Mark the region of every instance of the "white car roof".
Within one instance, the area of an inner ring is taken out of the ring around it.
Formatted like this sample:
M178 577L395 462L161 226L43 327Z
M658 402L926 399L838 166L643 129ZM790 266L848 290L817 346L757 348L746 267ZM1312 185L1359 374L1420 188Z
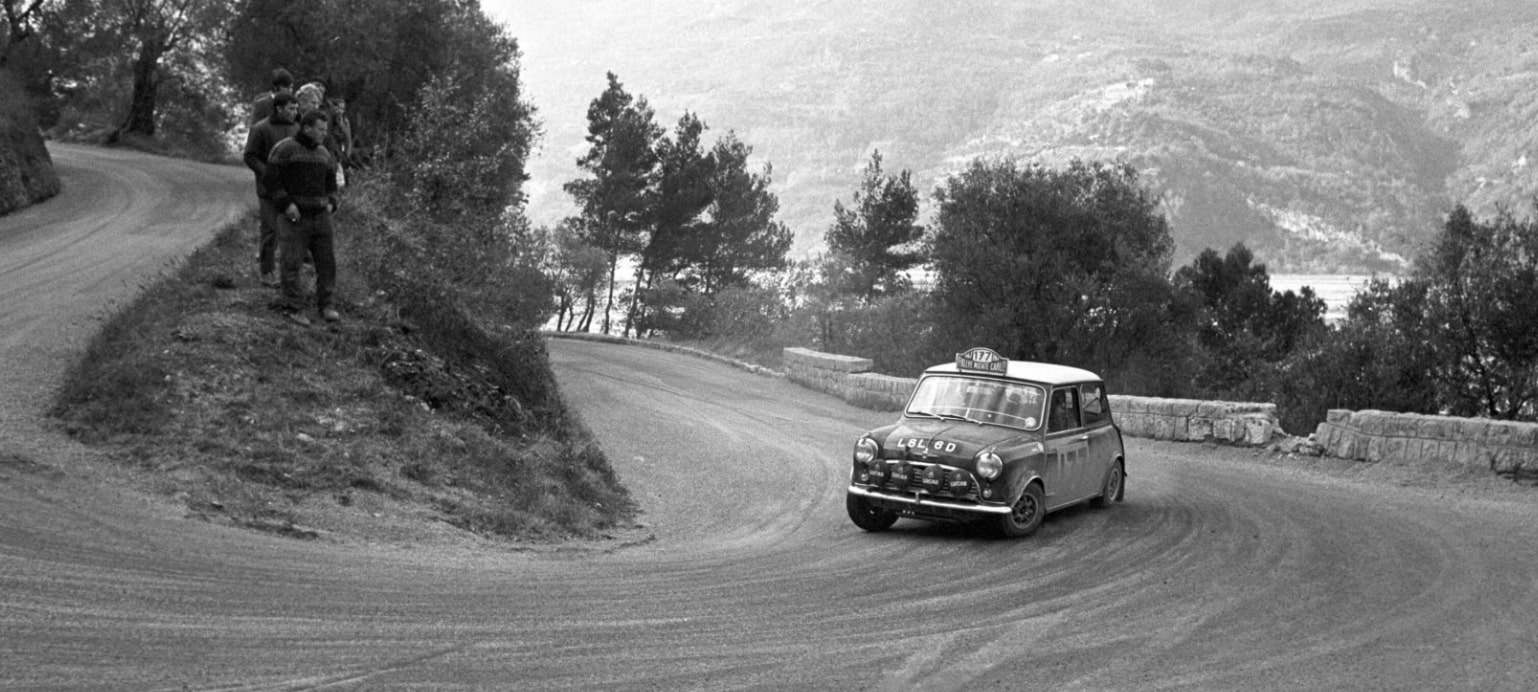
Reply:
M1065 365L1028 361L1009 360L1005 377L1009 379L1029 381L1049 385L1054 385L1087 382L1100 382L1102 378L1090 371ZM997 377L997 375L970 370L962 370L954 363L946 363L933 366L925 370L925 374L961 374Z

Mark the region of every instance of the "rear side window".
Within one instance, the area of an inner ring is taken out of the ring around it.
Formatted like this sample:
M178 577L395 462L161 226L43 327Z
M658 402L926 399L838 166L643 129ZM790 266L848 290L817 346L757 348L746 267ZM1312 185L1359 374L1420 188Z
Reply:
M1083 421L1086 426L1092 426L1110 419L1110 412L1105 398L1102 384L1095 383L1081 385Z

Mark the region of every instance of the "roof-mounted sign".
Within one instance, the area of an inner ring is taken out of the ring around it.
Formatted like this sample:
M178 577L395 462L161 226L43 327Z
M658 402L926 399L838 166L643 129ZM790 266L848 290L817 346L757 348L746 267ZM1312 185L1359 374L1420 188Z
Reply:
M1002 375L1007 374L1008 360L993 350L982 347L977 347L956 354L956 365L959 370L981 372Z

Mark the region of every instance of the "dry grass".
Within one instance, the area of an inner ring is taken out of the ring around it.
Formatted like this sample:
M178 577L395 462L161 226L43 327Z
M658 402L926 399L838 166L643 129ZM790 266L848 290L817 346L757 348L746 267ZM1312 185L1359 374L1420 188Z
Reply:
M601 537L627 525L635 509L590 435L570 416L550 383L533 389L546 400L530 402L520 382L552 383L541 342L526 335L485 333L461 321L408 325L397 308L343 267L339 293L343 322L295 326L270 306L277 292L256 282L253 218L228 229L109 321L68 376L53 412L78 439L110 449L114 456L150 474L154 487L185 502L191 515L297 536L315 536L320 529L355 526L386 508L485 536L526 541Z

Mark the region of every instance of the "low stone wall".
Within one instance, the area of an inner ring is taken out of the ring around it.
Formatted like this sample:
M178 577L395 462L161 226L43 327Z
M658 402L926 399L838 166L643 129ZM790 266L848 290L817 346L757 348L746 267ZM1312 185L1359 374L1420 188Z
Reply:
M1281 431L1276 405L1268 403L1215 401L1110 395L1113 417L1125 435L1165 440L1186 441L1215 441L1256 446L1269 444Z
M1166 440L1189 441L1211 440L1242 445L1266 445L1281 433L1275 404L1265 403L1206 401L1111 395L1110 399L1114 419L1125 435ZM835 395L854 405L877 410L900 410L918 380L866 372L873 366L870 359L826 353L795 347L785 349L783 358L787 378L809 388Z
M849 379L850 374L867 372L874 363L868 358L825 353L799 347L788 347L783 350L782 360L787 379L814 390L825 392L849 400L852 389Z
M1533 423L1388 412L1375 410L1355 411L1337 409L1328 411L1326 420L1317 427L1314 437L1325 453L1336 457L1368 461L1427 462L1503 472L1514 472L1538 468L1538 423Z

